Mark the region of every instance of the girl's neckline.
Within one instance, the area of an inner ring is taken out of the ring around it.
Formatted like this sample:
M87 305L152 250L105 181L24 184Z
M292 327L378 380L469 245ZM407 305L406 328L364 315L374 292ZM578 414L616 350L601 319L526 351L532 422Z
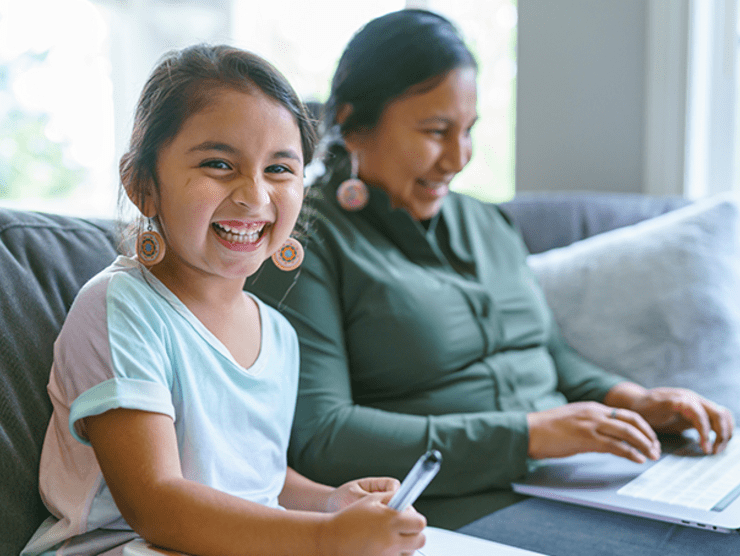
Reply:
M243 372L253 377L259 376L265 370L267 354L270 348L268 344L270 340L265 333L266 327L264 326L266 315L265 306L261 300L250 292L244 290L243 294L251 298L257 306L260 324L260 345L257 357L250 367L245 367L238 363L230 351L177 296L146 267L134 258L120 255L116 262L122 266L139 270L144 281L161 297L167 302L170 307L183 318L217 351Z

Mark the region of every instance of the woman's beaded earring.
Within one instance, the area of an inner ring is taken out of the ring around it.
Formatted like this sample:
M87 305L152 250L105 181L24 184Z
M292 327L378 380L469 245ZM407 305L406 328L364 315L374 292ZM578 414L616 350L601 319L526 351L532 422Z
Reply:
M359 162L356 152L350 152L351 166L351 174L350 178L342 182L338 188L336 193L338 202L341 207L348 211L359 211L367 205L369 198L369 192L367 186L358 178Z
M296 239L289 237L276 253L272 254L272 259L277 268L284 271L290 271L295 269L302 263L304 256L304 251L302 245Z
M165 245L162 237L158 232L153 229L151 217L148 221L147 230L142 232L138 235L136 250L138 260L144 265L148 267L154 266L161 261L165 253Z

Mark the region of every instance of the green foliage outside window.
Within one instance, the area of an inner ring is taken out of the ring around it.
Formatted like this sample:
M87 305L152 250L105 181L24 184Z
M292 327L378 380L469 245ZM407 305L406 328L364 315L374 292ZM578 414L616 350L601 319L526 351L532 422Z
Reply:
M27 111L15 96L12 89L12 79L19 73L44 62L46 54L27 54L0 65L0 199L13 200L33 198L48 200L64 198L82 182L87 174L86 170L68 161L64 153L65 145L48 138L46 131L49 120L49 114Z

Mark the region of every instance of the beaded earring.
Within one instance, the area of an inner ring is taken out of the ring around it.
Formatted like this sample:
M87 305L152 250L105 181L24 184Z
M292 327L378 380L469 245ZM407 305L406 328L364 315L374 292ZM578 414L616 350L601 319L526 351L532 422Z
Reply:
M302 263L304 256L304 251L302 245L296 239L289 237L276 253L275 252L272 256L273 263L281 270L286 271L291 271L298 267Z
M359 162L356 152L350 152L351 166L351 174L350 178L342 182L338 188L336 193L338 202L342 208L348 211L358 211L364 208L367 204L369 200L369 192L367 186L358 178Z
M164 256L165 252L165 245L162 237L158 232L153 229L151 217L149 219L146 231L140 233L137 239L136 251L138 260L145 266L150 267L160 262Z

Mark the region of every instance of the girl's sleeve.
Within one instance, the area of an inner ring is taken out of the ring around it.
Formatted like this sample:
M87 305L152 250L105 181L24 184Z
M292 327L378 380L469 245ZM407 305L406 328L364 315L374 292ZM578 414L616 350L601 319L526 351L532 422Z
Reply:
M156 309L146 297L126 283L127 276L114 276L109 283L96 285L86 290L72 307L55 346L54 368L52 378L56 384L49 392L64 397L62 404L70 408L69 424L70 432L81 442L88 444L84 429L84 418L117 408L126 408L168 414L174 419L174 408L171 400L172 370L167 356L166 337L161 317Z
M344 338L344 323L338 274L334 268L342 262L314 245L304 261L299 279L295 282L266 266L257 280L248 287L268 302L278 306L297 330L301 348L301 373L298 399L289 454L291 465L314 480L335 485L364 476L390 475L402 479L413 464L426 450L434 448L442 452L444 462L440 472L424 494L431 495L456 495L498 487L508 487L512 480L526 472L528 437L525 412L485 412L422 416L390 412L355 404Z

